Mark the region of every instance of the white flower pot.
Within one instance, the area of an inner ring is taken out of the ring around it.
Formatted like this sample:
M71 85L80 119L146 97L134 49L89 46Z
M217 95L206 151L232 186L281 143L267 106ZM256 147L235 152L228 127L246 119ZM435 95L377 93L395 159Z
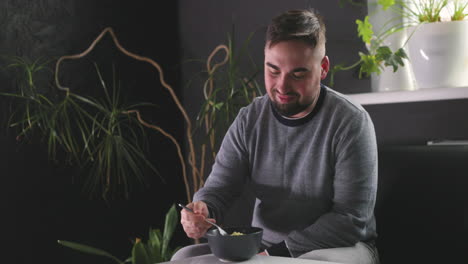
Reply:
M414 31L408 43L409 52L409 56L418 88L440 88L463 87L468 87L468 21L451 21L447 22L428 23L409 29L408 34Z

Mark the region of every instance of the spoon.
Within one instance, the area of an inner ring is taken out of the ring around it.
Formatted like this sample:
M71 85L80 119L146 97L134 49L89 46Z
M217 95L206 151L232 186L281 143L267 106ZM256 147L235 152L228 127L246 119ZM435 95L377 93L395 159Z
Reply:
M216 227L221 235L225 236L229 235L228 233L219 226L213 222L208 220L205 217L204 219L205 221ZM195 214L195 213L192 209L185 206L179 203L178 205L184 209L188 210L190 212Z

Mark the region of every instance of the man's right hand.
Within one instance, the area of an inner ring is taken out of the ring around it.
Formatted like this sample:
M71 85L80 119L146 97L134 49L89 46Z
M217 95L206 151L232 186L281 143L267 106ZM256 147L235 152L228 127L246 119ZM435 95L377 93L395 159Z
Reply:
M192 209L196 213L189 212L188 210L182 209L181 214L181 223L185 232L188 237L195 239L201 238L207 231L212 225L203 220L208 217L209 213L206 203L201 201L197 201L192 203L187 204L186 206ZM213 219L207 219L213 222L217 222Z

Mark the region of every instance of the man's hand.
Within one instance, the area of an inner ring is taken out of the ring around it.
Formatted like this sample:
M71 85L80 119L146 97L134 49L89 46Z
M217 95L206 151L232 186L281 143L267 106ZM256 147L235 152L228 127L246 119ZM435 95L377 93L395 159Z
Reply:
M186 234L189 238L197 239L203 236L212 225L204 221L208 216L209 212L206 203L199 201L187 204L187 207L191 208L195 213L192 213L182 208L181 215L181 223ZM207 219L213 222L217 222L213 219Z
M266 250L264 250L258 253L256 254L258 255L269 256L269 255Z

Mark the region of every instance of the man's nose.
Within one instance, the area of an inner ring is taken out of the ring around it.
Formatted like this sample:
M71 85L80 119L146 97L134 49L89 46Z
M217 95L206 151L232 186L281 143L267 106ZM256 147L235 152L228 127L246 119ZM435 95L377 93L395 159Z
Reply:
M286 94L289 90L289 83L288 76L286 75L281 75L277 80L277 90L282 94Z

